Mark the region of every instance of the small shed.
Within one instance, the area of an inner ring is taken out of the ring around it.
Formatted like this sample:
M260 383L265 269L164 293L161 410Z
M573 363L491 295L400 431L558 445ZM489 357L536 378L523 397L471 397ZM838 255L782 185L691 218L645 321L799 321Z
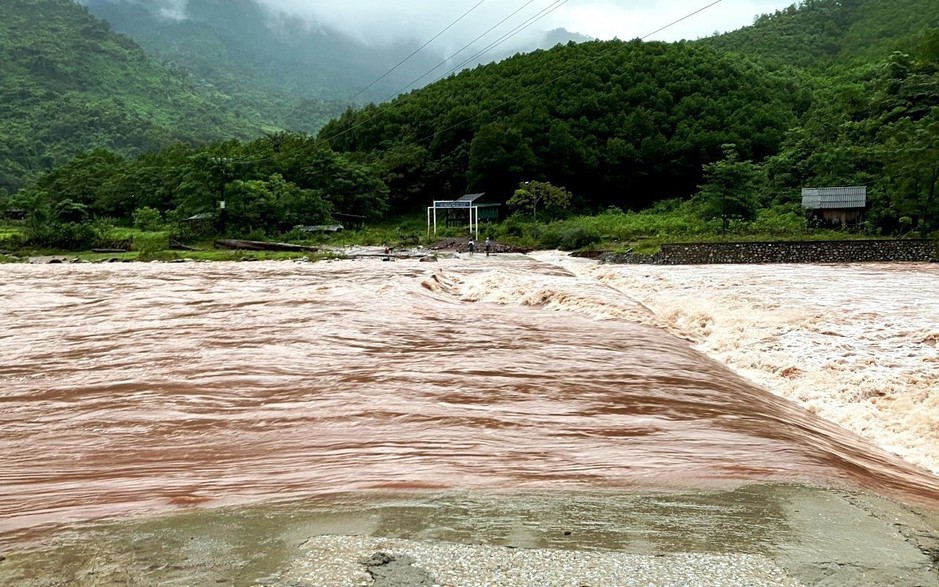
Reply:
M333 213L332 216L346 228L356 231L364 228L367 218L363 215L359 215L339 213Z
M810 222L830 224L842 226L859 224L863 219L867 204L867 186L853 186L847 187L803 188L802 193L802 205Z
M296 226L295 229L300 232L311 234L316 233L336 233L344 231L344 226L339 224L334 224L332 225L304 225Z

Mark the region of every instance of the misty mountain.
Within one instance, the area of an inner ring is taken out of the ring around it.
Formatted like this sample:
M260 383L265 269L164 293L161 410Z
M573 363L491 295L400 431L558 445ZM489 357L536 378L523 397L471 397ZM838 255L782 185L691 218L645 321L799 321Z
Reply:
M143 153L176 142L194 143L234 137L245 138L260 135L263 127L257 117L240 115L230 109L218 107L225 99L217 93L196 91L183 79L151 59L130 38L113 33L107 25L70 0L3 0L0 4L0 184L0 191L12 192L37 175L67 161L80 152L101 147L127 154Z
M254 0L189 0L185 3L168 0L82 0L92 13L109 22L114 29L133 38L151 54L179 69L191 71L196 83L206 84L232 95L269 94L276 100L294 103L316 101L324 105L322 113L337 114L348 103L382 102L402 92L431 83L461 64L466 67L507 57L520 49L507 43L507 48L473 58L475 48L448 59L456 51L431 45L369 88L369 85L421 47L423 40L366 42L336 29L275 10ZM585 41L590 38L559 29L526 38L524 50L547 48L561 43ZM282 126L295 130L310 130L324 123L322 117L311 120L298 113L277 121Z

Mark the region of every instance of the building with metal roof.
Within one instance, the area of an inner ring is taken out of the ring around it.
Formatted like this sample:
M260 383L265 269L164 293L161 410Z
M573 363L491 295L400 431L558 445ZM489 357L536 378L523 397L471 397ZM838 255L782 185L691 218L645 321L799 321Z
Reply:
M867 186L852 186L848 187L802 188L802 205L811 223L819 224L824 223L842 226L858 224L862 221L867 207Z

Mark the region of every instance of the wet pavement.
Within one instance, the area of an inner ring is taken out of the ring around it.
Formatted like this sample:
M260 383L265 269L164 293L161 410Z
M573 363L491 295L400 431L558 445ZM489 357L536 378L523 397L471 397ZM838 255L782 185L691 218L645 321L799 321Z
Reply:
M0 585L73 585L372 585L367 559L380 551L409 562L401 566L432 574L445 585L526 584L505 574L529 567L563 585L601 585L596 578L606 576L615 583L620 576L646 577L646 585L766 584L767 576L780 584L833 586L866 585L939 586L939 512L901 505L863 493L789 484L745 486L721 491L579 492L449 492L431 495L351 495L249 508L225 508L73 528L27 549L7 552L0 566Z

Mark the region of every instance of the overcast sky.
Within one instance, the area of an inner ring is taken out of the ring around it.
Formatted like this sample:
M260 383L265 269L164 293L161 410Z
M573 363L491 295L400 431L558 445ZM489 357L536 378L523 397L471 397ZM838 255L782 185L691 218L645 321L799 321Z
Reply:
M482 4L437 42L448 46L468 42L518 9L523 9L486 38L491 41L546 9L556 8L529 28L547 30L560 27L602 39L619 38L625 40L646 36L653 31L710 4L713 0L483 0ZM312 17L324 26L340 29L362 40L379 43L395 40L427 40L479 3L479 0L398 0L392 3L385 0L259 0L264 3L291 13ZM777 10L792 4L796 0L722 0L721 2L684 22L654 36L654 40L692 39L749 25L756 15Z

